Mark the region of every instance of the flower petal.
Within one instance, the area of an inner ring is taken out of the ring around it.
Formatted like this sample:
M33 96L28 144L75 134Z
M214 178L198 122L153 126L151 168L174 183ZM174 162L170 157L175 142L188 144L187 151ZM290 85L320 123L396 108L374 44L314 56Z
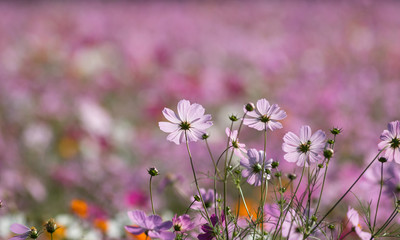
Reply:
M180 120L184 122L187 121L188 121L188 114L190 107L190 102L187 100L183 99L178 102L177 108L178 114L180 118Z
M306 125L300 128L300 140L302 143L306 143L309 139L310 141L311 134L312 130L311 132L311 127Z
M15 223L10 226L10 231L17 234L23 234L27 232L30 232L30 228L29 228L26 226L21 224Z
M169 133L179 130L180 128L178 124L176 124L168 122L159 122L159 126L162 131L168 133Z

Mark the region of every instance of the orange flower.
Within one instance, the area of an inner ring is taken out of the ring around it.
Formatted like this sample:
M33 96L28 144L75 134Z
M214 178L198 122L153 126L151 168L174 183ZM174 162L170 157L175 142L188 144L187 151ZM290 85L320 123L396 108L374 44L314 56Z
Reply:
M134 235L130 233L127 234L130 236L130 239L141 240L151 240L151 238L147 236L145 235L147 234L143 233L139 235Z
M106 233L108 228L108 224L106 220L101 218L96 218L93 222L94 227L100 230L104 233Z
M85 201L77 199L73 199L75 200L72 200L70 205L72 212L79 216L79 217L83 218L87 218L88 214L88 205Z

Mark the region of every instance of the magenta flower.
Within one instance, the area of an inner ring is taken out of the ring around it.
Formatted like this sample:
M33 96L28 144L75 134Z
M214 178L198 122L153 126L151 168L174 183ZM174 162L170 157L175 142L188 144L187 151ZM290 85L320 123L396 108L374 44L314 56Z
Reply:
M214 190L212 189L208 189L207 192L204 188L200 188L200 193L204 201L205 205L207 209L212 208L216 207L215 206ZM199 202L197 201L192 204L191 208L194 209L198 210L202 210L203 208L202 202ZM194 200L193 196L192 198L192 202ZM216 194L218 200L218 193L217 195Z
M202 225L201 229L204 233L198 235L198 239L201 240L210 240L214 239L218 236L221 236L225 234L225 216L222 212L221 217L221 221L214 213L210 218L212 225L212 226L208 223ZM230 239L232 235L235 225L229 222L228 227L228 232Z
M371 238L371 233L365 232L362 231L361 226L359 222L359 215L357 211L350 207L349 208L347 213L347 217L352 225L355 229L356 234L363 240L370 240Z
M190 215L185 214L178 217L177 217L176 213L174 217L172 220L174 231L177 232L184 233L189 231L193 229L194 228L194 224L189 216Z
M143 233L152 238L156 238L164 240L173 240L176 234L166 231L172 227L172 221L167 221L163 222L161 218L157 215L146 216L144 212L139 210L135 210L133 211L128 211L128 215L130 219L133 223L133 226L125 226L125 229L129 232L135 235L139 235Z
M241 159L240 164L245 168L242 172L242 176L246 178L247 178L247 182L252 185L259 186L260 186L262 182L262 177L264 173L264 178L265 178L269 180L271 175L267 174L267 168L269 171L272 167L271 165L273 161L272 159L267 160L264 164L264 171L262 167L263 167L264 151L261 151L263 150L258 151L255 149L249 149L247 152L248 158L245 158Z
M15 223L11 225L10 230L14 233L19 235L13 237L8 240L24 240L28 238L29 237L33 239L36 239L38 236L37 230L34 227L30 228L24 225L16 223Z
M326 136L324 132L320 130L311 135L311 128L308 126L302 126L300 129L300 137L291 132L286 133L283 139L284 143L282 144L282 148L286 153L283 158L289 162L295 162L299 166L307 166L312 163L317 162L320 158L325 146L325 140Z
M400 123L397 119L397 121L390 122L388 125L388 130L384 130L381 135L380 138L382 140L378 145L379 151L380 151L384 149L384 156L388 161L392 161L394 160L395 162L400 164Z
M233 152L239 157L242 158L244 157L242 153L242 152L246 152L245 146L247 145L240 143L239 144L238 135L238 131L236 130L232 131L231 132L229 128L226 128L226 133L229 138L229 146L233 148Z
M277 104L270 105L266 99L261 99L257 101L256 108L252 111L248 113L246 109L243 111L247 112L247 116L244 120L244 124L259 131L266 130L268 127L271 131L282 128L282 124L278 121L283 119L287 116L285 111L281 110Z
M208 114L204 115L205 109L200 105L196 103L192 104L187 100L182 100L178 102L177 108L178 114L168 108L164 108L162 112L166 119L171 122L159 122L159 126L161 130L169 134L166 139L179 145L185 141L185 133L186 133L188 141L196 141L202 139L202 135L206 133L205 130L211 126L212 126L211 115Z

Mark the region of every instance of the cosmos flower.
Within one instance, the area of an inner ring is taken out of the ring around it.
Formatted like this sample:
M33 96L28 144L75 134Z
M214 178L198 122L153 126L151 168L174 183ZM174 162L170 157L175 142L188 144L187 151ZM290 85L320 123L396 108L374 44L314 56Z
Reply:
M380 138L382 140L378 145L379 151L385 149L383 155L384 153L384 156L389 162L394 160L395 162L400 164L400 123L397 119L397 121L390 122L388 125L388 130L384 130L381 135Z
M238 136L238 131L236 130L232 131L231 132L229 128L225 128L227 129L225 130L226 134L229 138L229 146L232 147L233 151L238 157L242 158L244 157L242 153L242 152L246 152L246 148L245 150L246 145L241 143L239 143Z
M282 224L282 236L287 237L288 240L302 240L303 238L303 234L302 229L299 225L299 223L301 223L300 219L298 219L299 217L294 210L290 210L286 216L285 220Z
M209 223L202 225L201 229L204 233L198 235L198 239L201 240L210 240L214 239L218 236L222 236L225 232L225 226L226 228L225 220L225 216L222 212L220 220L214 213L210 218L212 225L211 227ZM232 235L234 228L235 227L233 223L229 223L228 226L228 234L231 239Z
M194 224L189 216L190 215L185 214L178 217L176 213L174 217L172 220L174 231L182 233L187 232L193 229L194 228Z
M365 232L362 231L361 226L359 222L359 215L357 211L350 207L349 208L347 213L347 217L352 225L355 229L355 231L359 237L363 240L370 240L371 238L371 233Z
M33 239L39 238L38 237L38 233L35 227L30 228L24 225L16 223L15 223L11 225L10 229L13 233L20 234L9 239L10 240L24 240L28 238L29 237Z
M204 188L200 188L200 193L204 201L205 205L207 209L216 207L215 206L214 191L213 189L208 189L207 192ZM198 201L195 201L190 208L198 210L202 210L203 208L202 202ZM192 202L194 199L195 198L192 198ZM217 200L218 198L218 193L217 195Z
M278 121L283 119L287 116L285 111L281 110L277 104L270 105L266 99L261 99L257 101L256 108L252 111L247 112L246 108L244 111L248 113L243 123L248 126L255 129L260 131L264 130L268 127L271 131L282 128L282 124Z
M166 231L172 227L172 221L167 221L163 222L161 218L157 215L146 216L144 212L139 210L128 211L128 216L133 223L133 226L125 226L125 229L129 232L135 235L139 235L143 233L152 238L156 238L164 240L171 240L175 238L175 233Z
M268 179L269 180L270 179L270 175L266 173L273 167L271 165L273 161L272 159L266 160L264 164L264 170L262 169L264 156L264 151L258 151L255 149L249 149L247 152L248 158L242 158L240 162L241 166L245 167L244 168L242 172L242 176L246 178L247 178L247 182L252 185L259 186L260 186L263 178L262 177L264 173L264 178Z
M300 129L300 137L291 132L286 133L283 139L284 141L282 148L286 153L283 158L289 162L295 162L299 166L307 166L312 163L317 162L320 158L325 146L325 140L326 136L324 132L320 130L311 135L311 128L308 126L302 126Z
M202 139L202 135L206 133L205 130L211 126L212 126L211 115L208 114L204 115L205 109L200 105L195 103L191 105L188 100L182 100L178 102L177 109L178 114L168 108L164 108L162 112L166 119L171 122L159 122L159 126L161 130L169 134L166 139L179 145L185 141L185 133L186 133L188 141L196 141Z

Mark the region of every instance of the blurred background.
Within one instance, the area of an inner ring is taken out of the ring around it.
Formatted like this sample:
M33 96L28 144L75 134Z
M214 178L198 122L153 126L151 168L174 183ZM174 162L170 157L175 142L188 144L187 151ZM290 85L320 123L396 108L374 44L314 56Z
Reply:
M328 134L332 127L342 128L343 132L337 139L334 161L325 198L331 202L355 179L377 150L380 135L389 122L400 118L400 4L395 1L357 1L352 3L293 1L283 3L210 1L168 2L89 1L81 2L0 2L0 196L3 206L0 210L0 238L10 237L9 226L12 222L41 223L51 216L64 226L78 224L85 229L68 228L58 238L76 239L101 234L120 240L126 210L149 208L147 168L155 166L161 172L154 182L157 209L167 215L186 208L195 190L185 147L166 141L166 135L158 127L158 121L164 121L161 111L165 106L175 110L178 101L183 98L202 105L213 117L214 125L210 130L211 147L216 156L222 152L226 143L225 129L229 124L228 115L242 116L244 103L264 98L279 105L289 116L282 122L285 128L269 133L267 151L269 156L280 162L286 172L300 171L293 166L284 163L281 147L283 135L289 131L298 132L301 125L310 125L313 130L322 129ZM196 168L204 173L212 167L204 142L191 144ZM248 146L261 149L263 136L253 129L245 128L240 141ZM358 196L368 201L372 192L360 191ZM373 174L367 189L379 185ZM398 175L398 166L390 167Z

